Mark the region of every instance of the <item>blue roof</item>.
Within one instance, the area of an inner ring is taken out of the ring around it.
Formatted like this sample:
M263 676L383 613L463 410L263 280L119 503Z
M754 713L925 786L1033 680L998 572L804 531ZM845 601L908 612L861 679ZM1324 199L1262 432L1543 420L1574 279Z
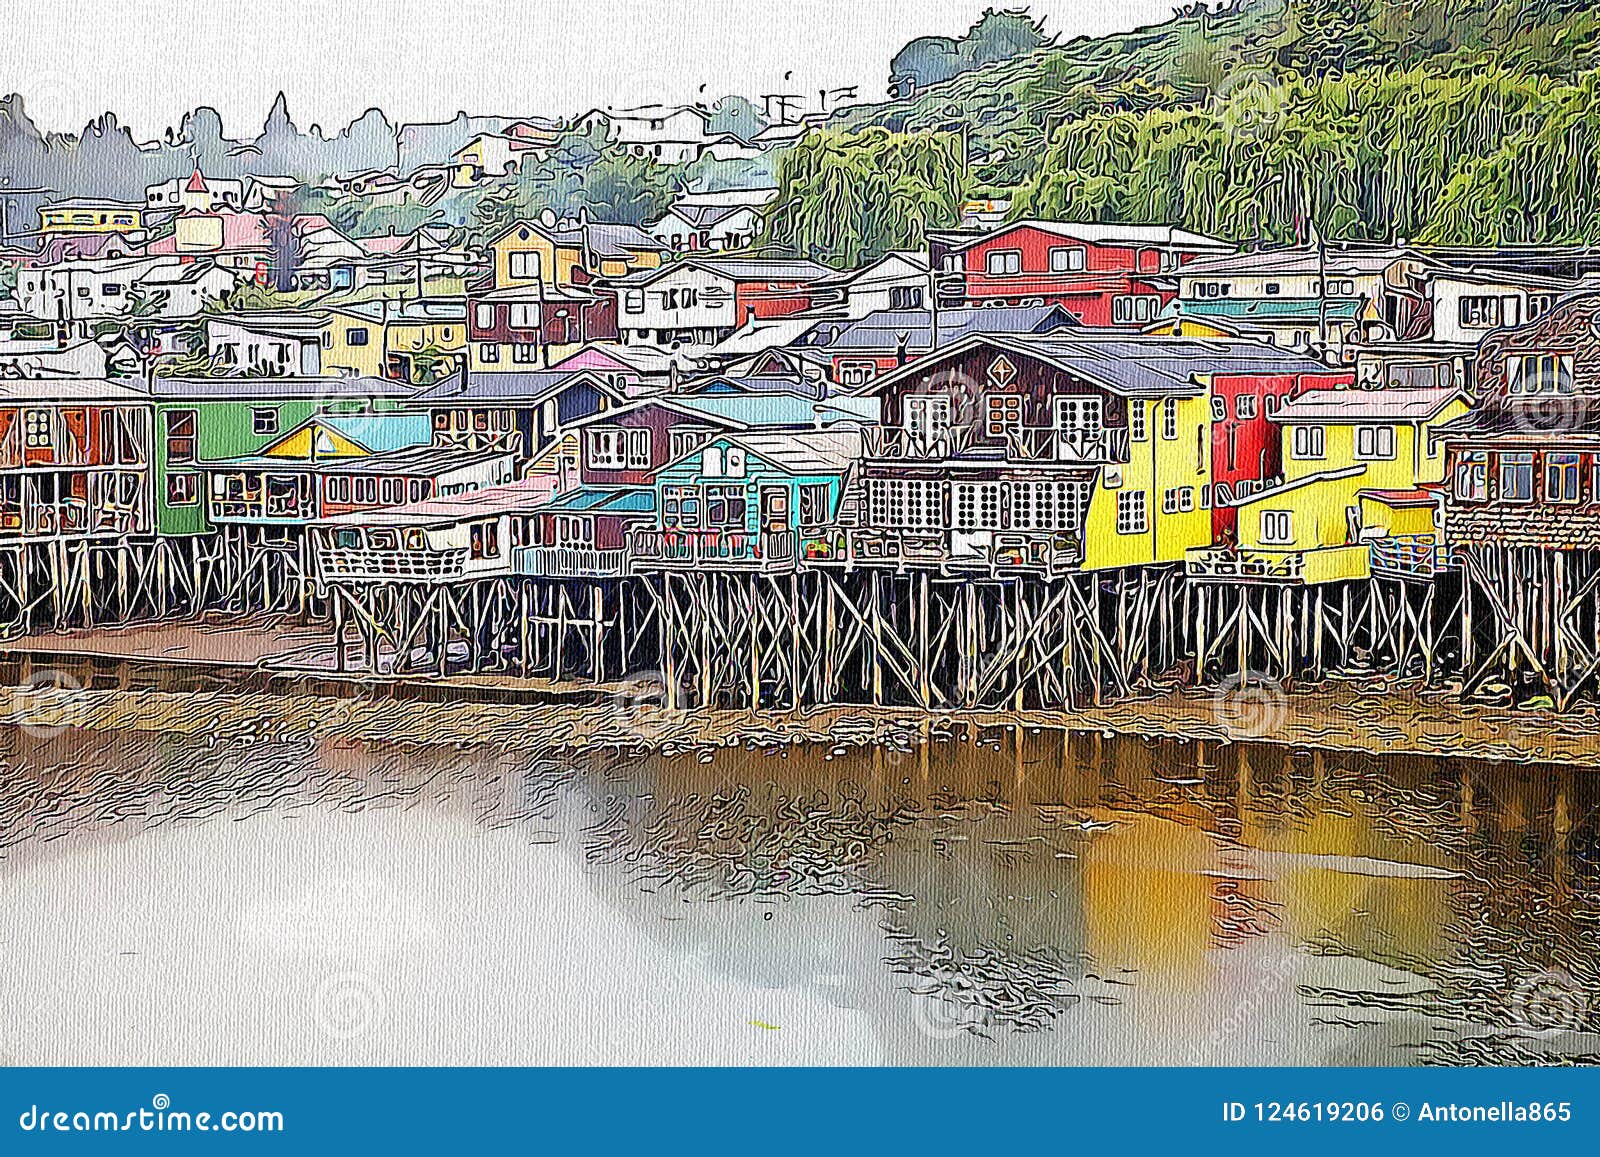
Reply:
M617 514L631 513L650 514L656 512L655 490L648 488L612 489L581 488L558 497L543 507L542 511Z
M318 415L308 420L307 424L315 423L329 428L376 453L406 448L428 443L432 437L431 417L425 414L385 412L353 415Z
M846 421L877 422L880 410L877 397L838 397L821 401L794 393L761 390L761 392L700 395L674 395L669 398L673 404L723 422L739 426L809 427L820 421L825 424Z

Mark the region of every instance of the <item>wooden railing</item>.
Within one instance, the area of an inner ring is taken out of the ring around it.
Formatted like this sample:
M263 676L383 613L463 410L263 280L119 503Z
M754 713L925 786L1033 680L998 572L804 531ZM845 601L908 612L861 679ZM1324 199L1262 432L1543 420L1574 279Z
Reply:
M514 567L515 573L536 577L561 578L603 578L623 575L627 569L627 552L620 548L610 549L564 546L528 546L515 550Z
M1188 551L1185 558L1186 572L1191 577L1245 580L1298 581L1304 574L1304 553L1297 551L1263 551L1244 549L1238 550L1219 547Z
M673 569L711 566L777 568L793 565L798 556L798 537L795 531L762 531L756 534L739 531L691 530L636 530L628 535L628 557L631 567L647 569Z
M1034 463L1126 463L1129 459L1129 432L1123 428L1103 428L1087 430L1066 430L1037 427L1022 427L1006 431L1007 458L1013 462Z
M1450 567L1448 548L1432 533L1375 537L1368 541L1372 568L1390 573L1430 577Z
M320 547L316 551L317 564L323 581L400 581L431 582L452 580L463 575L469 551L465 548L450 548L442 550L377 550L354 548Z
M955 427L933 431L912 430L903 428L879 426L867 426L863 432L865 457L872 459L923 461L939 461L959 457L972 447L972 431L970 427Z
M954 554L948 530L918 531L832 527L802 529L799 540L801 562L811 565L922 567L934 566L947 571L979 571L997 575L1026 572L1055 577L1080 568L1085 554L1081 538L1069 533L1033 532L996 532L990 546L974 553Z

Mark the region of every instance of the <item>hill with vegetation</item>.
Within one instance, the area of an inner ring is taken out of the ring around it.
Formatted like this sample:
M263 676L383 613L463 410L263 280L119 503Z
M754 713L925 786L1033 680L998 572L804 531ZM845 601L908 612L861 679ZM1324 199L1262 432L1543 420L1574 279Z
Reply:
M912 243L919 223L952 226L965 196L1012 196L1015 214L1113 221L1166 221L1231 238L1287 240L1314 227L1324 236L1348 239L1568 243L1600 239L1600 194L1593 179L1599 119L1600 3L1592 0L1245 0L1221 10L1193 4L1160 26L1056 44L1039 30L1039 47L926 84L884 103L855 107L781 157L773 239L787 250L824 260L853 261Z

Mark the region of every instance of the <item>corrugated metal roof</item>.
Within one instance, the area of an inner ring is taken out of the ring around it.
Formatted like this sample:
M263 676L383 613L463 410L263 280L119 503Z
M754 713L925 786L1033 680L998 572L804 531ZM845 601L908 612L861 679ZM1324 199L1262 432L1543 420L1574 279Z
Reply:
M1275 421L1286 424L1313 422L1339 424L1378 420L1396 422L1426 421L1438 415L1451 402L1463 396L1459 390L1443 389L1392 389L1370 390L1346 389L1321 389L1307 391L1283 402L1273 417Z
M860 429L848 428L835 430L753 433L729 436L726 440L782 470L791 474L814 473L841 473L862 455L863 438Z

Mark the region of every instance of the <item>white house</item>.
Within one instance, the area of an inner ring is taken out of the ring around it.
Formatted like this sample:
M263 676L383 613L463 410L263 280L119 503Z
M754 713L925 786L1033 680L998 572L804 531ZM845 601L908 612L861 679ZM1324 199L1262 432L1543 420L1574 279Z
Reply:
M585 130L602 127L607 140L621 145L636 155L672 164L689 162L698 159L702 151L724 136L708 132L709 111L692 106L644 106L636 108L617 110L591 110L577 121L578 128Z
M680 201L672 206L662 218L647 227L650 234L679 252L735 250L749 246L763 232L763 221L757 210L749 205L686 205Z
M624 344L652 344L664 347L709 347L724 340L753 317L782 315L808 309L821 297L836 298L836 292L821 288L834 273L828 267L802 260L703 257L684 260L612 281L618 297L618 331Z
M132 314L156 319L195 315L204 304L236 285L235 275L208 262L183 263L175 258L149 257L66 262L19 271L16 296L21 310L34 318L71 321L112 318Z
M278 376L319 376L322 372L322 325L314 318L287 315L281 319L248 323L239 319L224 317L212 318L207 321L207 346L224 373L263 373Z
M174 178L146 187L146 207L150 209L175 209L205 212L223 208L238 210L244 206L244 184L243 180L205 177L197 167L188 178Z
M1559 298L1574 289L1574 283L1567 280L1501 271L1451 270L1432 272L1427 287L1433 322L1431 338L1438 343L1475 345L1493 329L1520 325L1534 320L1550 309Z
M929 292L929 271L926 253L917 251L895 251L887 254L866 267L843 276L840 281L844 294L843 306L828 309L828 317L859 320L879 311L921 310L925 308Z

